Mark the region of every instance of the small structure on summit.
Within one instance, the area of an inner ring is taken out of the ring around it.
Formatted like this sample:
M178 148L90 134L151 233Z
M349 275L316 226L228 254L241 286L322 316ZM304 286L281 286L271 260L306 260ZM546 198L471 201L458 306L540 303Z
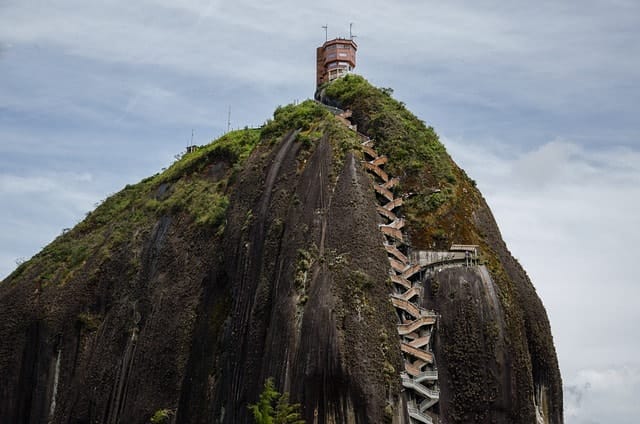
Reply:
M356 65L356 56L357 46L352 37L348 38L335 38L331 40L327 40L323 45L317 48L317 86L336 79L353 70Z

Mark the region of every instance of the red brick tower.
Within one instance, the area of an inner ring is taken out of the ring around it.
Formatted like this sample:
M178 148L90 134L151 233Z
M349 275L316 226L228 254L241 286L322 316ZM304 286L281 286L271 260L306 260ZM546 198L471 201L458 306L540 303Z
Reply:
M340 77L353 70L356 65L356 57L357 45L352 39L340 38L336 38L331 40L326 41L322 46L317 48L317 86Z

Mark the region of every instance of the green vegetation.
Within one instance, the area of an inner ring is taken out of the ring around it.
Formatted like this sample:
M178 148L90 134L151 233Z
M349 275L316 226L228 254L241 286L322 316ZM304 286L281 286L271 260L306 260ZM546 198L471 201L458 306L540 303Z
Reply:
M268 121L261 130L262 136L264 140L276 141L290 130L300 130L302 139L301 137L300 141L307 142L313 137L313 132L317 130L317 123L323 119L330 116L330 112L313 100L307 100L297 105L290 104L285 106L280 106L275 110L273 119Z
M300 404L290 404L288 393L281 394L275 388L273 380L274 379L270 378L265 381L263 391L260 395L258 403L249 405L251 411L257 424L304 424L305 422L301 417L299 412Z
M245 129L228 133L212 143L185 154L164 172L142 180L139 184L128 185L121 191L105 199L81 222L72 229L64 232L29 261L22 264L7 280L13 279L27 272L41 285L64 284L81 274L98 272L101 264L123 251L125 246L142 246L142 238L148 235L159 218L166 216L184 216L202 230L220 234L224 228L227 207L229 202L227 192L235 174L260 140L260 129ZM130 257L132 276L139 270L139 258L135 256ZM85 320L80 318L80 322L86 324Z
M345 156L348 152L359 151L362 149L361 143L362 141L357 134L335 119L331 119L325 127L325 131L328 135L329 139L333 141L333 154L335 163L334 165L334 169L341 169L343 165Z
M168 409L160 409L159 411L158 409L150 419L150 423L153 424L161 424L168 423L171 415L174 412Z
M308 251L304 249L298 249L298 256L294 281L296 287L300 292L304 294L306 289L306 283L308 278L308 274L310 270L312 265L315 261L314 256Z
M368 290L373 287L374 283L372 279L365 271L359 269L355 269L350 272L349 284L350 283L354 289Z
M260 139L261 133L261 129L250 129L246 128L244 129L227 133L212 143L200 147L193 152L184 155L166 171L158 176L156 182L170 182L194 173L200 172L208 165L216 161L224 161L230 165L241 164L249 155Z
M349 75L331 83L325 88L324 95L338 103L341 108L353 110L353 119L357 124L360 131L365 133L376 141L376 149L394 159L389 165L389 169L394 175L421 178L427 177L430 182L442 184L455 182L451 168L451 161L433 128L426 125L405 108L404 104L393 99L390 89L379 89L368 83L362 76Z
M41 285L64 284L86 269L95 274L101 264L120 252L125 245L140 245L141 238L147 236L159 218L165 216L184 216L203 230L221 234L224 228L229 201L228 192L245 161L259 143L272 144L290 130L299 129L298 140L307 148L320 138L331 114L324 108L311 99L298 105L289 105L277 108L272 119L259 129L246 129L230 132L209 144L183 154L165 171L143 180L139 184L128 185L121 191L102 201L86 218L70 231L66 231L29 261L20 265L8 279L14 279L25 272L31 274ZM139 258L131 257L133 276L137 271Z
M229 202L227 196L223 194L226 187L226 181L222 181L214 185L205 179L201 178L184 178L177 181L173 186L172 194L165 200L149 199L146 205L149 209L154 211L158 216L169 214L174 214L185 211L195 218L195 223L201 225L212 228L218 228L224 221L227 207Z
M451 243L476 243L479 235L469 230L470 226L464 224L479 197L472 181L453 163L432 127L427 126L407 109L404 104L391 97L393 90L386 88L376 88L359 75L348 75L321 87L320 94L324 100L343 109L352 111L352 122L358 125L358 130L373 139L378 153L390 158L384 169L391 175L400 177L401 183L398 191L410 195L405 199L403 211L409 222L408 227L413 246L417 248L448 248Z
M99 327L101 323L101 317L98 315L86 312L84 313L80 313L77 318L77 321L81 328L83 328L91 332L96 331Z
M203 230L221 234L226 220L226 213L229 202L228 192L244 162L259 143L272 144L290 130L299 129L298 140L304 145L303 154L319 139L328 127L335 133L345 130L330 119L331 113L314 101L308 100L298 105L289 105L277 108L272 119L259 129L246 129L230 132L211 143L184 154L165 171L143 180L139 184L128 185L121 191L105 199L74 228L63 233L31 260L20 265L9 279L14 279L25 272L31 273L39 284L66 284L86 268L95 274L101 264L120 252L126 244L140 245L141 238L149 234L155 223L161 216L185 216ZM140 258L131 257L133 276ZM341 136L340 141L349 139ZM357 145L351 141L350 147Z

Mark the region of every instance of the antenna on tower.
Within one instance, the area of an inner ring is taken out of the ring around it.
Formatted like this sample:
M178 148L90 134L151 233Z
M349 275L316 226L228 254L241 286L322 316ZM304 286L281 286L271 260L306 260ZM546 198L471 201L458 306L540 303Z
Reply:
M323 25L322 27L325 31L325 42L328 41L328 23L327 25Z
M351 40L354 40L352 39L358 37L352 33L352 31L353 23L350 23L349 26L350 30L349 28L349 35Z
M228 110L228 114L227 129L227 134L230 130L231 124L231 107L229 104Z
M194 129L192 128L191 140L189 144L186 147L185 155L186 154L188 154L196 150L196 149L193 143L194 133ZM181 153L180 155L176 155L175 158L178 159L183 155Z

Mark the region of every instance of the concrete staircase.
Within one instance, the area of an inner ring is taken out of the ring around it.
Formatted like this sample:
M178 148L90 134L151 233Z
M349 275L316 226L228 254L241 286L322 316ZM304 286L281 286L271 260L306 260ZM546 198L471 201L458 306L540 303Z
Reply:
M452 245L448 251L412 251L407 244L407 238L403 230L406 225L405 220L398 216L398 210L403 204L403 197L393 193L399 182L399 178L390 176L382 167L393 159L376 153L374 141L364 134L357 132L357 127L350 123L351 112L338 110L337 117L349 128L356 132L362 141L362 149L365 155L363 166L374 177L374 187L378 202L376 209L385 222L379 225L379 229L385 237L384 248L388 254L389 266L389 277L395 287L389 297L398 314L397 331L405 368L400 374L402 385L406 389L407 413L411 423L440 424L437 405L440 395L436 362L431 346L432 336L437 327L438 315L435 311L428 310L420 307L423 293L421 279L423 275L443 268L463 266L475 266L479 268L484 283L488 285L493 298L497 301L489 273L484 266L479 265L477 245Z
M398 312L399 322L397 326L401 351L404 359L405 370L401 374L402 384L407 394L407 412L412 423L438 423L438 417L433 410L439 399L438 375L431 346L432 335L438 318L436 312L421 308L422 290L418 277L424 266L410 259L409 248L405 245L406 237L402 230L405 228L405 220L397 216L397 209L403 205L403 198L395 195L392 190L398 186L399 178L388 175L382 168L390 159L385 156L378 155L374 148L374 142L363 134L363 150L368 159L364 161L364 167L375 177L374 188L380 205L376 209L386 222L378 226L385 238L384 247L388 254L390 279L394 284L394 291L390 295L390 300Z

